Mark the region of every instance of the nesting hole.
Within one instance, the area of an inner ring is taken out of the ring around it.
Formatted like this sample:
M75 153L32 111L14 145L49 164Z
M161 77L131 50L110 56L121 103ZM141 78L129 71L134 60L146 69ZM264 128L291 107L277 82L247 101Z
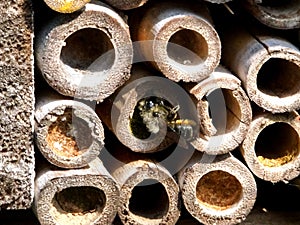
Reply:
M299 67L295 64L287 60L283 59L276 58L272 58L265 62L262 66L257 76L257 86L260 91L266 94L273 96L277 96L281 98L287 97L295 94L299 92L300 88L300 71Z
M137 216L142 217L148 219L160 219L167 214L169 207L169 200L168 195L165 188L161 183L156 180L150 179L146 179L133 188L131 196L129 203L129 211Z
M62 63L74 69L84 70L88 70L93 72L98 71L102 71L110 69L114 63L115 57L114 47L107 34L102 31L98 29L92 28L85 28L75 32L71 35L65 40L66 45L62 48L60 58Z
M243 189L240 183L237 178L225 171L217 170L218 171L213 171L206 174L198 181L196 189L196 195L200 203L208 207L218 210L225 210L233 206L239 202L242 197Z
M56 154L60 156L67 157L69 158L78 156L85 152L89 148L92 143L92 139L91 132L92 132L87 122L73 114L73 108L66 108L63 114L57 117L56 121L51 124L48 129L46 140L48 147Z
M208 56L208 46L206 41L204 37L197 32L192 30L187 29L183 29L173 34L169 40L167 47L167 51L168 57L180 64L187 65L197 65L204 62Z
M299 154L300 149L299 136L293 127L286 123L281 122L277 122L268 126L262 130L257 139L255 145L255 149L258 159L264 166L273 167L281 166L289 162L293 161Z
M102 212L104 208L106 203L106 199L105 195L103 191L99 189L94 187L83 186L81 187L70 187L56 193L52 201L52 204L55 209L54 218L62 224L72 224L70 225L80 224L85 225L90 224L96 220Z
M242 115L240 105L235 96L232 90L226 89L216 89L207 96L206 99L209 104L209 114L213 124L217 131L216 135L220 135L231 132L235 130L239 127Z

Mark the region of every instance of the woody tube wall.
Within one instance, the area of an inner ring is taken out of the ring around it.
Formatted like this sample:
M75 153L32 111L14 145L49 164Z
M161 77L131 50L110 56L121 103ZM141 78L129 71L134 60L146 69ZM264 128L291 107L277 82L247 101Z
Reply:
M145 59L150 62L168 78L175 81L196 82L205 78L216 68L219 63L221 55L221 44L217 33L214 28L208 11L204 5L199 3L193 3L192 5L173 2L162 3L150 5L141 16L142 18L139 24L137 23L135 17L129 18L131 22L133 39L139 42L141 52Z
M210 224L224 225L241 223L251 211L255 203L257 190L255 179L245 165L231 155L227 154L218 156L208 155L196 152L189 163L182 169L178 175L179 183L182 192L182 196L184 204L189 213L201 223L209 225Z
M92 224L103 225L110 225L113 221L117 212L119 200L119 187L111 176L104 167L102 163L99 159L95 159L82 169L76 169L66 170L55 167L48 163L40 163L35 181L35 198L33 208L41 225L55 225L68 224L73 225L77 224L88 225Z
M34 165L34 159L33 140L32 136L34 123L33 117L34 113L34 98L33 55L33 22L31 1L27 0L22 0L18 1L0 1L0 13L1 17L0 28L0 95L1 93L0 102L0 144L0 209L25 209L30 207L33 199Z
M197 150L215 155L224 154L233 150L241 144L247 134L252 118L252 112L249 99L241 86L241 81L224 68L220 66L210 76L210 77L200 82L196 86L186 85L186 86L189 91L195 98L200 125L200 129L197 134L196 138L191 143Z
M63 95L70 96L82 99L101 101L111 94L129 78L132 59L132 46L128 26L120 16L110 8L98 1L95 3L88 3L82 10L72 14L57 16L45 26L43 30L37 35L36 46L36 53L37 65L48 84Z

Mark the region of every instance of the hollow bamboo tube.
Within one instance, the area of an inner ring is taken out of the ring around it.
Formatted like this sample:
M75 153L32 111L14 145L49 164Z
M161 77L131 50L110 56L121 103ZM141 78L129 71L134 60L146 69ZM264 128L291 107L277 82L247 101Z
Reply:
M168 225L175 224L180 215L179 192L179 188L176 182L170 173L162 166L157 163L152 162L148 160L134 160L122 165L111 172L112 175L116 180L120 186L120 207L118 211L119 216L124 225L133 224L131 225L153 224L153 225L164 224Z
M223 63L241 79L249 97L253 101L259 106L273 113L280 113L294 110L300 107L300 51L292 44L285 40L278 37L265 35L257 36L252 35L241 28L239 30L230 28L222 35L223 47Z
M0 65L0 158L0 209L26 209L30 207L33 200L34 170L35 163L32 136L34 125L33 114L34 116L34 83L33 66L34 62L33 57L33 16L32 2L29 0L20 0L18 1L0 1Z
M132 150L132 151L145 153L156 152L165 149L178 140L178 136L167 129L166 122L162 120L158 120L159 131L156 133L150 133L150 135L145 138L140 136L145 133L145 128L140 128L139 125L135 126L132 123L134 114L139 101L151 96L159 97L169 102L173 107L180 105L178 113L183 118L193 118L193 116L189 117L187 116L193 113L196 118L196 110L192 108L193 104L185 90L175 83L163 77L155 76L150 72L141 67L135 66L132 71L131 79L111 98L96 107L96 111L102 120L116 135L120 142ZM154 120L158 118L153 118Z
M36 123L35 128L35 140L38 147L43 156L51 163L59 167L66 168L78 168L83 167L96 158L99 154L104 145L104 132L101 120L90 106L74 100L67 100L55 93L52 94L47 92L48 93L39 93L36 106L35 119Z
M82 11L67 16L61 15L56 17L44 27L43 31L38 34L36 42L36 53L37 65L48 84L61 94L83 99L101 101L110 95L129 78L133 52L128 26L120 16L101 2L96 3L88 3Z
M210 77L200 82L188 91L196 98L198 115L200 122L200 135L191 143L197 150L216 155L227 153L239 146L247 134L252 118L252 112L250 102L247 96L241 86L241 81L233 75L227 70L222 67L218 67L218 69L210 75Z
M77 224L86 225L94 224L101 225L106 224L108 225L112 223L117 212L119 193L119 188L114 180L104 167L102 163L99 159L95 159L85 168L73 170L65 170L54 167L49 164L45 164L40 167L35 180L35 198L33 207L41 225L66 224L73 225Z
M205 1L213 3L222 4L220 3L225 3L233 0L205 0Z
M256 117L251 124L248 134L241 146L242 153L248 166L255 175L264 180L273 182L273 183L281 181L287 181L299 176L300 156L300 118L298 114L292 112L288 114L263 114Z
M255 179L249 170L238 160L229 154L217 156L207 155L197 152L186 166L186 167L182 169L178 175L179 183L182 193L183 202L186 208L192 216L196 218L200 222L204 224L211 224L222 225L237 224L243 221L253 208L256 198L257 189Z
M117 8L121 10L128 10L140 7L144 5L148 0L105 0L105 2L106 2L112 6Z
M44 2L53 10L62 13L72 13L84 7L87 3L91 1L92 0L44 0Z
M139 42L141 53L145 56L146 60L150 62L168 78L175 81L196 82L201 80L208 76L219 64L221 53L221 44L217 33L214 28L208 11L203 4L193 4L191 7L187 4L181 3L165 2L163 3L158 3L149 8L144 14L139 24L136 24L136 19L132 18L133 34L133 38Z
M300 1L298 0L277 1L267 0L249 0L245 1L241 1L247 10L258 20L262 23L273 28L282 29L291 29L300 28L300 16L299 12L300 8Z

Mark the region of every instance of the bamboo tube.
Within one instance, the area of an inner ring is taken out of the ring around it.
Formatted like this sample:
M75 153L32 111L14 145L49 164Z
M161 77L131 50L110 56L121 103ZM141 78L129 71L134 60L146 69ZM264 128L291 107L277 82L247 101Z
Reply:
M53 10L62 13L72 13L84 7L90 0L44 0L44 2Z
M0 1L0 13L1 17L0 21L0 97L0 161L0 209L25 209L30 207L33 199L34 167L34 152L32 138L34 123L33 117L34 113L34 102L33 49L33 27L32 8L31 1L27 0L21 0L17 1Z
M124 225L131 224L133 225L150 224L156 225L161 224L171 225L176 223L180 215L179 194L179 187L170 173L161 165L147 160L135 160L122 165L111 173L114 178L116 179L120 186L120 207L118 211L118 214L121 220Z
M35 117L36 123L35 129L36 139L36 143L40 151L49 162L59 167L66 168L76 168L83 167L96 158L99 154L104 145L104 130L100 119L91 107L83 103L73 100L59 99L63 97L56 94L46 93L40 93L37 101Z
M205 0L205 1L213 3L222 4L220 3L225 3L233 0Z
M256 183L250 171L238 160L229 154L217 156L207 155L197 152L183 170L178 174L180 187L182 192L182 196L184 204L189 213L199 221L204 224L228 225L241 223L251 211L255 202L257 190Z
M35 181L35 198L33 207L41 225L64 224L74 225L76 224L87 225L91 224L104 225L108 225L112 223L117 212L119 193L119 189L116 183L104 167L102 163L98 158L90 163L87 167L81 169L71 170L64 170L50 166L50 164L45 164L40 168Z
M187 118L196 120L196 111L193 103L185 91L185 90L175 83L165 78L159 77L139 66L135 66L132 71L132 74L130 79L117 93L102 104L100 104L96 107L96 111L102 120L114 133L122 144L136 152L147 153L156 152L165 149L179 139L180 137L167 129L166 121L158 117L150 119L155 121L158 129L157 133L149 132L143 123L133 123L137 120L135 114L140 101L148 97L154 96L165 100L170 104L172 108L179 105L178 115L182 118Z
M293 112L287 114L265 114L257 116L252 122L247 136L241 146L241 150L247 164L253 173L260 178L264 180L273 182L286 181L290 180L300 175L299 167L300 165L300 128L299 115Z
M210 77L193 86L189 91L196 98L197 104L197 109L200 122L200 135L191 143L196 149L207 153L216 155L221 154L225 154L239 146L239 145L244 139L246 135L252 119L252 112L250 102L247 96L241 86L241 81L238 79L227 70L220 66L216 71L212 73Z
M223 63L241 79L249 97L253 101L259 106L273 113L280 113L294 110L300 107L300 51L292 44L285 40L278 37L265 35L257 36L251 35L242 28L236 31L236 25L234 29L230 28L222 35L223 47Z
M273 28L282 29L291 29L300 28L300 16L299 12L300 8L300 1L298 0L279 1L265 0L249 0L245 1L241 1L247 10L258 20L262 23Z
M140 7L144 5L148 0L105 0L105 2L106 2L114 7L115 7L121 10L128 10Z
M137 21L133 16L131 25L136 27L133 30L133 38L139 42L141 53L145 56L146 60L150 62L168 78L175 81L196 82L201 80L208 76L215 69L219 63L221 54L221 44L217 33L213 27L211 18L208 11L202 3L193 4L190 8L188 4L181 3L165 2L163 3L158 3L149 8L144 14L139 24L135 23Z
M111 94L129 78L133 52L128 26L120 16L101 2L96 3L88 3L82 11L67 16L61 15L56 17L44 27L43 31L38 34L36 44L36 53L37 65L48 84L61 94L83 99L101 101Z

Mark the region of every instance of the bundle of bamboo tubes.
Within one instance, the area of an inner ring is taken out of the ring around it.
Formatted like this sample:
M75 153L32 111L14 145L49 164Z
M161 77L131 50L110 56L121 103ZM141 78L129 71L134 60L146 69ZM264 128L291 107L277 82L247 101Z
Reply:
M202 224L239 224L245 220L256 202L258 188L257 179L274 183L281 182L288 183L300 176L300 43L297 32L300 27L299 0L286 3L275 3L268 0L257 1L203 0L175 1L165 0L159 3L152 0L96 0L41 0L33 3L35 29L33 34L32 17L25 16L18 27L25 23L27 28L14 32L18 40L19 31L27 37L14 47L18 52L20 44L26 46L25 53L5 52L11 43L0 44L1 72L0 96L4 96L3 116L0 125L3 134L0 150L0 208L9 209L32 208L41 225L113 224L116 220L128 225L165 224L172 225L180 222L183 209L194 219ZM33 16L28 0L24 0L18 5L4 4L6 12L0 9L6 21L15 21L11 14ZM0 22L0 34L15 31L7 30L8 25ZM33 56L36 64L33 69Z

